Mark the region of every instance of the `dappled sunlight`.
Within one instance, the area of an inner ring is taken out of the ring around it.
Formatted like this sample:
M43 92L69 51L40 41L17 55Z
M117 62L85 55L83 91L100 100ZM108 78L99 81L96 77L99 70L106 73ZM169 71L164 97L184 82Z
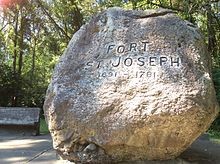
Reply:
M0 5L4 5L9 3L11 1L9 0L0 0Z
M27 0L0 0L0 7L4 8L8 8L18 5L24 4Z
M40 154L42 154L47 151L50 150L52 150L52 141L50 136L48 135L41 135L39 136L34 137L32 136L7 136L0 136L0 159L1 159L0 163L5 163L3 164L10 163L25 163L35 158Z
M18 139L19 140L14 139L16 140L10 140L2 142L1 141L0 147L0 151L4 149L15 149L28 148L32 147L35 143L36 144L43 142L48 142L48 140L44 139L39 140L33 139L26 139L22 140Z
M5 162L10 163L15 163L19 161L24 161L27 159L24 157L12 157L7 159L6 158Z
M12 2L12 0L0 0L0 7L4 7L9 6Z

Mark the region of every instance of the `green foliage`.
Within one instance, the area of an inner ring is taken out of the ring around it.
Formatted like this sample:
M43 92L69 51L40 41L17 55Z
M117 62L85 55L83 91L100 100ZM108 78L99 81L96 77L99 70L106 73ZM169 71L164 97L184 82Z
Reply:
M61 34L56 32L57 29L53 26L53 22L46 17L41 7L36 2L31 4L31 1L27 1L27 3L14 5L9 8L5 7L0 13L0 83L1 87L0 91L0 95L4 95L0 100L0 106L35 106L42 107L46 90L51 77L52 70L59 57L63 52L69 40L61 36Z
M220 105L220 68L214 68L213 71L213 80L215 87L217 98L217 99Z
M218 101L220 102L220 18L219 11L220 3L217 1L197 0L193 1L185 0L101 0L71 0L52 0L48 1L44 0L27 0L22 4L15 1L10 5L0 6L0 95L4 95L0 97L0 106L37 106L42 108L44 100L44 96L51 77L52 72L56 62L64 51L73 34L94 14L110 7L117 6L129 9L153 9L162 7L174 10L184 19L198 25L202 32L208 45L209 50L213 60L213 77ZM212 129L216 130L220 127L219 118L212 124Z
M0 96L1 94L0 102L1 106L8 106L10 103L11 99L13 99L13 96L12 96L14 92L15 81L13 80L14 78L13 79L13 74L10 67L6 65L0 65Z
M40 121L40 134L48 134L49 133L48 126L45 120L46 119L41 118Z
M213 80L215 87L216 92L217 100L219 103L220 105L220 68L214 68L213 71ZM211 137L216 138L220 138L220 113L219 115L216 119L212 124L208 132L210 133Z
M208 133L210 137L211 138L216 139L220 139L220 131L215 129L210 128L208 131ZM219 140L219 142L220 142L220 141Z

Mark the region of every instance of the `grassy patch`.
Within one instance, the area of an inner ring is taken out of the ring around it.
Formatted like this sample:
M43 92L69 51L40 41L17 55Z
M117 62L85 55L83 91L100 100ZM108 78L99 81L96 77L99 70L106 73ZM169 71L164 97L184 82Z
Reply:
M211 126L207 132L208 132L210 138L213 139L219 139L220 141L220 114L214 122L213 122Z
M220 144L220 132L219 131L209 130L208 132L210 140L218 144Z
M215 143L220 144L220 139L211 138L210 140Z
M43 134L48 134L49 133L48 126L46 123L45 119L42 119L41 117L40 122L40 133Z
M210 140L216 143L220 144L220 131L209 129L208 132Z
M220 139L220 131L212 130L208 130L208 133L211 138L213 138Z

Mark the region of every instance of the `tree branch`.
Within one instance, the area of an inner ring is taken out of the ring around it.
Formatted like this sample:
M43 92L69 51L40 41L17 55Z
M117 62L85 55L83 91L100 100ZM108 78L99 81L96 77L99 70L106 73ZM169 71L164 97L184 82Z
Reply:
M219 2L219 0L212 0L209 2L214 3L212 2L216 3L214 2Z
M55 26L60 32L61 30L61 34L62 32L69 41L71 38L72 37L69 37L67 33L66 34L65 30L62 29L56 22L49 13L46 9L44 5L42 4L40 0L37 0L37 2L42 9L43 11L49 19Z
M177 8L171 7L173 6L168 6L160 4L155 3L150 0L148 0L146 3L138 7L142 7L144 5L149 4L159 7L167 9L169 9L180 12L186 12L184 10Z
M4 30L4 27L5 29L7 25L14 23L14 21L10 22L9 22L4 25L0 30L0 32Z

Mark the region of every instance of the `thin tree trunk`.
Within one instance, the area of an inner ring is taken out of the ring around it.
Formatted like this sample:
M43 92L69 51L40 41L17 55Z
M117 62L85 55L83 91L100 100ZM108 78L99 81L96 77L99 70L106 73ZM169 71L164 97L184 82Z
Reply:
M22 17L21 20L20 32L19 47L19 57L18 66L18 70L19 80L21 75L23 65L23 61L24 45L24 34L26 23L26 18L24 17Z
M67 38L68 42L71 38L72 37L69 37L67 33L66 34L65 30L60 27L49 13L46 9L44 5L42 4L40 0L37 0L37 2L41 8L42 10L52 23L55 25L56 29L57 29L63 34L65 34L63 35Z
M207 8L207 24L208 40L208 49L214 59L217 65L219 65L218 60L215 60L218 57L216 51L217 42L216 37L216 32L213 25L214 24L213 19L212 13L211 6L212 5L208 4L206 10ZM208 1L207 3L209 3Z
M76 6L75 7L75 11L76 17L75 16L76 22L75 20L76 27L75 32L80 29L80 28L83 24L83 16L80 11L79 7L77 5L74 1L72 1L72 5Z
M35 70L35 65L36 51L36 40L34 37L34 41L33 45L34 43L33 48L32 57L32 61L31 74L31 86L33 84L34 76L35 78L34 74Z
M14 35L13 44L14 42L13 58L13 66L14 86L13 85L14 89L14 92L12 96L11 105L13 106L17 106L17 89L16 84L18 80L16 67L17 63L17 52L18 36L18 28L19 18L18 20L19 16L19 10L16 10L15 13L15 20Z
M14 50L13 55L14 53L13 58L13 70L14 74L16 74L16 70L17 56L17 49L18 35L18 20L19 22L18 17L18 12L17 12L15 17L15 21L14 34L15 34L13 42L14 42Z

